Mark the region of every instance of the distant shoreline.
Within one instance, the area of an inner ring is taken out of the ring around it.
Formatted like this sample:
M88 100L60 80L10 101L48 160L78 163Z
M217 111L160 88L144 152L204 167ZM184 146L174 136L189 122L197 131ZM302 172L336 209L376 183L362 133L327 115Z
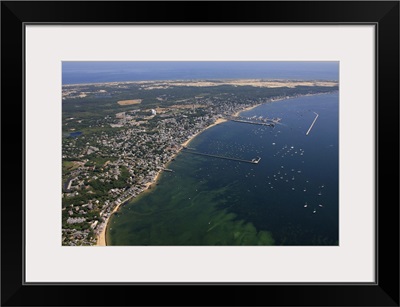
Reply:
M240 80L244 80L249 81L253 80L271 82L306 82L331 82L338 83L338 80L330 79L300 79L292 78L294 79L276 78L208 78L188 79L184 79L178 78L176 79L162 79L154 80L156 79L140 80L111 81L93 82L74 83L70 83L62 84L62 87L84 86L101 85L114 84L112 85L123 84L137 84L152 83L169 82L167 83L176 82L199 82L207 80L208 81L223 81L228 82Z

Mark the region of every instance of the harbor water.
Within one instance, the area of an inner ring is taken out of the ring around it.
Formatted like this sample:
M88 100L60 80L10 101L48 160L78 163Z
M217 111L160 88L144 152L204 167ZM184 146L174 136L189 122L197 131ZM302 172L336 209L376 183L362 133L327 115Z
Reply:
M206 130L191 141L189 145L196 152L248 161L260 157L259 163L249 163L204 155L195 155L183 151L167 166L174 172L163 172L157 184L124 206L111 217L106 234L108 245L292 245L339 245L339 93L331 93L286 99L261 105L239 115L254 120L258 118L282 118L274 127L228 121Z

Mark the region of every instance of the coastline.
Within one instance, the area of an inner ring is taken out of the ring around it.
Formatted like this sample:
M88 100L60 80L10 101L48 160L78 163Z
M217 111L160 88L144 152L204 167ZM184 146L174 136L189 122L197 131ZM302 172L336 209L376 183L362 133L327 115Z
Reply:
M133 197L129 197L115 207L107 218L105 222L104 221L104 226L101 231L98 235L97 237L97 241L96 246L107 246L106 241L106 231L109 221L109 220L112 215L113 214L118 211L119 207L127 201L131 199Z
M258 104L244 108L245 109L240 110L233 114L233 117L238 117L241 112L248 111L253 109L263 104L261 103L259 104Z
M228 119L222 118L218 118L216 121L208 126L189 137L189 139L182 143L180 148L172 155L170 159L163 167L163 168L158 171L152 181L146 183L145 185L146 187L137 196L142 193L150 189L150 187L158 181L161 173L168 165L179 153L183 148L187 146L193 139L206 130L212 127L222 123L228 121ZM110 218L115 212L117 212L121 205L124 204L134 196L130 196L123 201L115 207L107 218L104 222L104 226L100 232L97 236L97 241L96 246L107 246L106 237L106 232ZM238 117L241 112L248 111L266 103L275 102L292 98L297 98L295 97L280 97L275 99L247 107L240 110L234 113L231 117ZM302 96L312 96L321 94L321 93L314 93L316 94L311 94L299 95ZM327 93L322 93L323 95Z
M195 137L203 132L208 129L219 124L227 121L227 119L222 118L218 118L214 123L208 126L202 130L198 132L191 136L188 140L181 144L183 146L187 146ZM177 153L178 153L182 150L180 148Z
M96 246L107 246L106 237L106 230L108 226L109 221L112 215L119 210L119 208L133 197L134 196L130 196L123 201L114 208L104 223L104 226L99 234L98 233ZM151 185L157 182L161 173L164 170L160 169L156 174L156 175L152 181L145 184L146 186L141 193L142 193L147 190L150 189Z

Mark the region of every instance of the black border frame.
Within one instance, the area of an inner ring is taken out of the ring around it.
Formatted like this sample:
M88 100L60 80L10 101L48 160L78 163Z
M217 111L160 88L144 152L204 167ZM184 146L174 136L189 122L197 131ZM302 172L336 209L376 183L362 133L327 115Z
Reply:
M128 1L116 2L100 1L81 2L51 1L21 2L3 1L1 5L1 106L1 219L1 306L66 306L177 305L181 305L297 306L399 306L399 1L365 1L333 2L329 1L235 2L138 2ZM285 284L241 283L223 284L215 283L155 284L109 284L105 283L91 284L26 284L23 277L24 267L23 214L25 177L24 160L25 130L24 103L24 26L29 23L40 24L128 24L225 24L372 24L376 26L376 170L377 282L372 284Z

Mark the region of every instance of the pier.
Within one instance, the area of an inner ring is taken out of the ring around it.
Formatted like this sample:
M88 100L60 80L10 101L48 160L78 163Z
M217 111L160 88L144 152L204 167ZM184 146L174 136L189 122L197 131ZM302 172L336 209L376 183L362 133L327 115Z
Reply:
M258 117L260 118L255 118L255 116L251 117L230 116L228 116L224 119L231 121L240 123L257 125L274 127L275 125L280 123L281 119L282 118L271 118L273 119L268 118L264 118Z
M182 152L184 152L197 155L212 157L217 158L229 160L248 163L254 164L258 164L261 159L260 157L253 158L252 160L247 160L235 158L228 157L224 156L209 154L187 150L182 150Z
M231 119L231 121L236 122L248 124L259 125L265 126L269 126L274 127L275 125L275 123L271 123L261 122L245 120L235 119Z
M320 114L318 114L315 112L312 113L316 114L316 116L314 120L306 133L306 135L308 135L313 127L313 126L315 123L319 115Z

